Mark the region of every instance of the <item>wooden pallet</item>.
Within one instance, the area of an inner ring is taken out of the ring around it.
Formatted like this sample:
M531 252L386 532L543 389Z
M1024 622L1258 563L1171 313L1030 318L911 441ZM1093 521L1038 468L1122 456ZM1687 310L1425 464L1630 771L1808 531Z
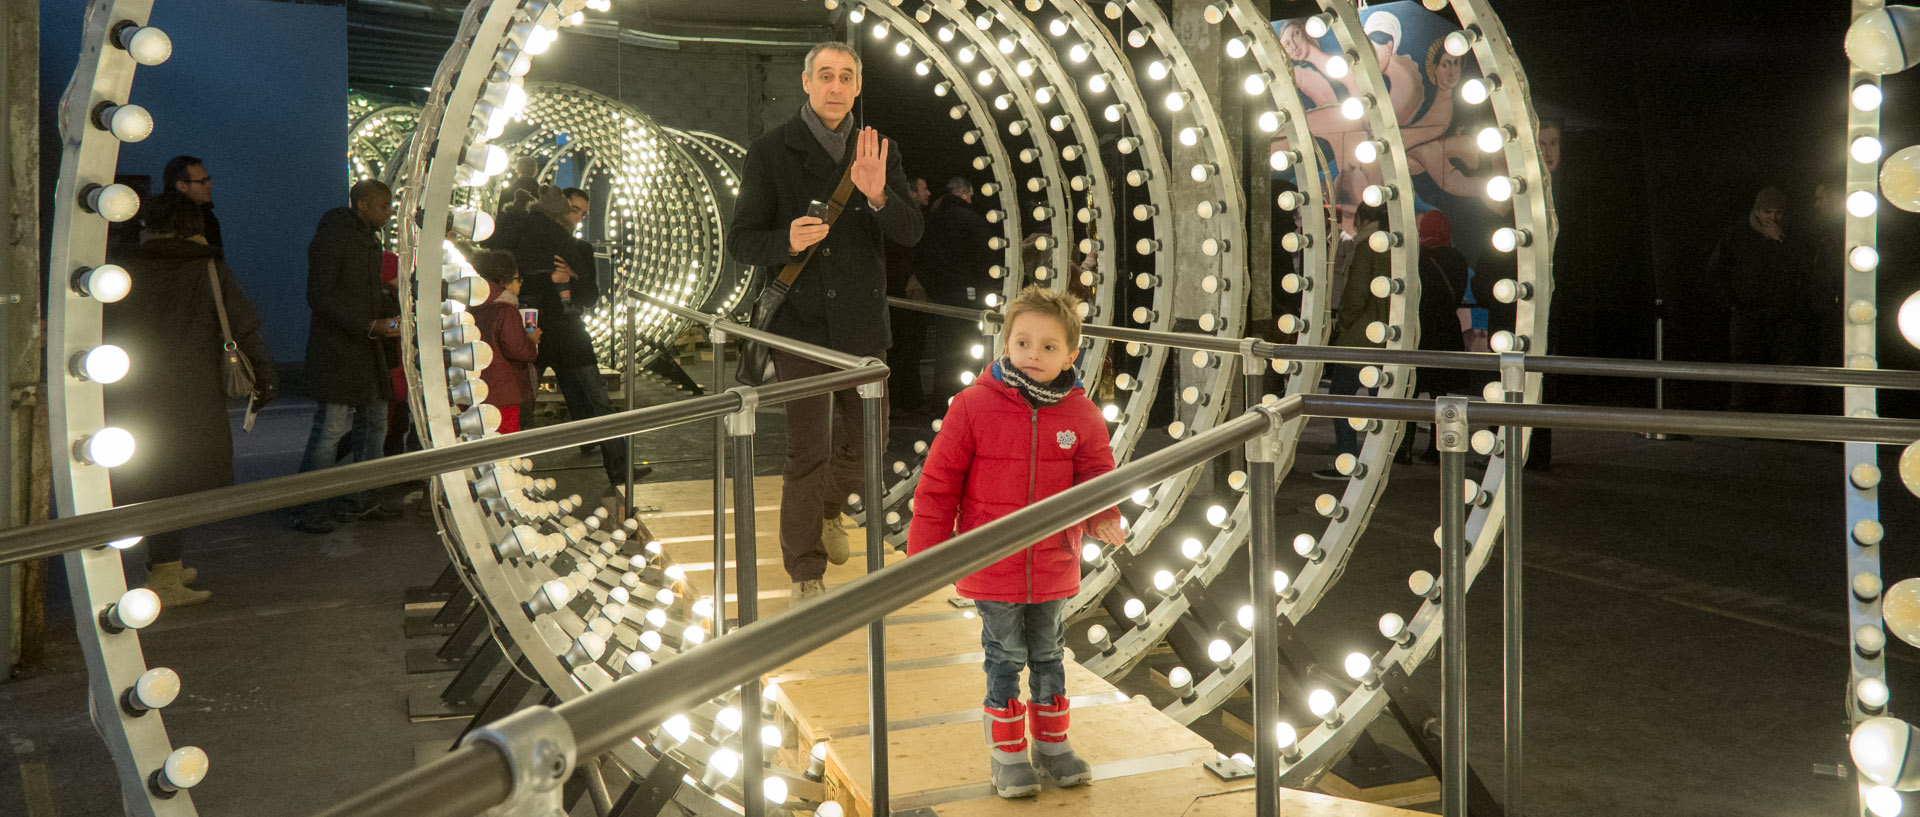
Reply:
M984 692L978 622L969 610L955 605L951 588L919 600L890 616L887 631L890 797L894 811L922 808L942 817L986 817L1017 808L1064 815L1113 813L1223 817L1253 812L1251 780L1224 782L1200 766L1219 757L1212 745L1141 698L1132 698L1074 662L1067 662L1067 687L1073 703L1072 740L1077 752L1094 767L1094 782L1070 789L1047 788L1033 801L1012 804L993 796L986 783L988 761L979 710ZM826 742L828 790L852 814L872 814L866 636L855 631L767 675L777 685L782 720L791 725L802 747ZM690 591L712 593L712 527L710 482L647 485L643 498L663 511L642 517L672 559L686 567ZM762 616L786 607L789 585L781 564L777 530L780 477L756 478L756 544ZM1285 791L1282 806L1288 817L1393 817L1414 812L1305 792ZM864 574L864 559L857 555L846 565L829 568L828 588ZM864 531L848 529L856 553L864 547ZM889 553L888 565L903 557Z

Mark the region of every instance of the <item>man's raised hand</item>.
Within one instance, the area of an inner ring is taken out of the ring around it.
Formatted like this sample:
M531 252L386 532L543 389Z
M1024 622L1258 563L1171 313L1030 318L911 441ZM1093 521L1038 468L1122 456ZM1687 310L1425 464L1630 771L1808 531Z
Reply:
M889 143L873 129L868 127L860 130L857 141L855 160L851 169L851 178L854 184L868 199L870 204L877 209L886 204L886 180Z

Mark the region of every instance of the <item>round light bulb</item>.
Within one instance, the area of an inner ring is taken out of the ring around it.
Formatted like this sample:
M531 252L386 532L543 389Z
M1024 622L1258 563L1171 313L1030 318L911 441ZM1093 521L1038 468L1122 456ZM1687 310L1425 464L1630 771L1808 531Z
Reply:
M1139 598L1129 598L1123 605L1123 615L1130 619L1136 619L1142 616L1145 611L1145 605Z
M789 794L789 786L785 778L776 775L765 778L763 785L763 794L766 800L775 804L783 804L787 802Z
M1242 605L1237 612L1236 617L1237 622L1243 630L1251 631L1254 623L1254 611L1252 605Z
M125 430L117 427L105 427L81 440L78 447L82 459L91 464L109 468L117 467L124 464L131 459L135 451L135 441L132 435Z
M1249 74L1243 81L1243 91L1249 95L1257 95L1263 93L1268 85L1268 77L1263 73Z
M1875 786L1867 788L1863 794L1863 804L1874 817L1898 817L1902 814L1904 806L1903 798L1898 791L1886 786Z
M106 384L114 383L124 378L130 368L130 361L126 352L118 346L103 344L78 355L73 368L76 374L90 381Z
M760 736L762 744L769 747L780 747L784 741L784 735L779 726L774 724L766 724L761 729Z
M1230 659L1233 653L1233 649L1230 643L1223 639L1214 639L1209 643L1208 652L1209 659L1217 664L1224 663Z
M1853 140L1849 147L1849 155L1855 162L1864 163L1873 163L1878 161L1882 155L1883 149L1882 143L1878 138L1871 136L1863 136Z
M156 593L146 588L135 588L124 593L112 607L112 617L117 624L126 629L138 630L149 626L156 620L161 608L161 603Z
M1364 115L1366 105L1357 97L1350 97L1341 103L1339 110L1344 118L1350 121L1360 120Z
M1850 266L1857 271L1866 272L1875 270L1879 263L1879 255L1875 247L1862 245L1853 248L1848 254L1848 261Z
M118 140L130 143L142 141L153 133L154 123L151 114L141 106L129 104L111 107L105 114L103 123L108 131Z
M96 185L89 187L85 194L85 202L89 210L110 222L121 223L130 219L139 211L140 201L138 194L126 185L116 183L102 186Z
M1334 55L1327 60L1326 73L1329 78L1336 79L1344 79L1350 71L1350 64L1343 55Z
M1465 56L1470 49L1471 44L1466 35L1461 30L1448 33L1443 41L1443 48L1448 54L1458 57Z
M1868 82L1855 86L1850 95L1850 101L1855 109L1865 112L1877 110L1881 106L1883 99L1882 89L1875 83Z
M1510 177L1502 176L1494 176L1487 181L1486 190L1488 198L1497 202L1505 202L1511 199L1514 193L1514 186Z
M1347 655L1344 661L1344 668L1347 675L1352 679L1359 680L1366 677L1372 670L1372 661L1370 657L1360 652L1354 652Z
M1199 538L1189 537L1182 541L1181 550L1183 557L1191 561L1199 561L1205 550L1205 545Z
M1393 613L1388 613L1381 616L1378 623L1378 630L1383 637L1390 639L1398 639L1406 628L1406 622L1400 615Z
M210 760L206 752L200 748L188 746L176 749L167 756L162 772L166 786L179 790L190 789L201 783L208 773Z
M131 702L143 710L161 709L173 703L177 698L182 686L180 676L173 670L165 667L149 669L139 676L132 688Z
M1314 689L1308 697L1308 707L1315 716L1322 717L1335 710L1338 704L1338 700L1330 691L1323 689Z
M1102 550L1098 543L1090 541L1083 543L1082 550L1082 560L1090 564L1099 561Z
M1460 92L1463 100L1470 104L1477 105L1487 101L1489 94L1488 86L1481 80L1476 78L1467 80L1460 85Z
M1174 576L1170 571L1164 570L1157 570L1152 579L1155 589L1162 592L1168 591L1174 584Z
M150 27L138 27L121 34L118 41L125 48L136 63L148 66L155 66L164 62L170 57L172 46L169 36L161 29Z

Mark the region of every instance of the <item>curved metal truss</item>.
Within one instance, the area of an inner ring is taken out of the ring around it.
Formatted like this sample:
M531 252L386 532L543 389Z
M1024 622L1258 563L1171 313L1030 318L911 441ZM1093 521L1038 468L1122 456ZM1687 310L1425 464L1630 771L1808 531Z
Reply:
M1388 253L1390 274L1373 283L1390 316L1370 331L1388 348L1414 348L1418 338L1414 194L1404 135L1362 16L1387 12L1326 0L1305 24L1351 67L1356 111L1332 133L1304 103L1283 43L1249 0L1222 0L1204 11L1229 64L1249 66L1246 80L1213 90L1157 3L1054 0L882 1L847 5L844 13L951 100L977 168L990 174L1002 299L1031 283L1088 288L1090 322L1245 337L1248 241L1244 175L1241 141L1272 139L1269 167L1290 169L1297 187L1277 203L1307 216L1339 203L1335 177L1349 156L1319 149L1320 139L1379 164L1375 195L1389 207L1391 226L1356 250ZM668 130L618 102L579 89L523 82L531 62L596 4L585 0L475 0L422 108L356 108L353 170L397 182L406 370L424 444L439 447L493 434L498 415L472 403L473 382L492 356L463 312L487 294L461 253L476 217L498 195L500 154L540 157L547 180L563 158L597 202L594 230L614 258L615 294L590 321L603 344L629 323L663 345L680 326L660 311L617 296L628 287L694 306L733 311L746 291L718 252L742 159L739 147L707 134ZM688 598L679 573L630 521L586 513L514 459L439 477L440 513L451 558L535 675L566 700L701 642L710 631L713 600ZM1191 722L1247 682L1251 651L1245 578L1225 571L1249 529L1245 497L1209 497L1192 474L1143 489L1127 507L1128 541L1110 552L1090 547L1076 612L1104 606L1121 630L1076 628L1087 666L1112 677L1127 671L1182 618L1219 637L1170 715ZM62 362L100 345L100 303L115 279L103 260L108 219L122 215L111 181L118 147L112 134L90 123L100 103L126 104L137 60L154 56L148 0L101 0L88 10L87 44L62 111L64 143L51 265L73 283L51 303L49 353ZM146 674L135 627L156 613L140 590L128 591L117 552L106 546L67 556L89 665L92 702L136 813L193 814L184 786L205 771L205 753L169 745L159 712L124 708L122 698ZM1446 50L1476 60L1511 223L1501 239L1515 254L1516 277L1499 288L1517 304L1518 326L1504 344L1521 354L1545 335L1555 225L1524 72L1485 0L1427 0L1456 26ZM1130 344L1118 353L1090 340L1089 369L1112 356L1121 397L1105 409L1121 457L1217 424L1234 407L1238 368L1225 356ZM1416 572L1407 609L1386 616L1377 654L1361 648L1352 681L1299 704L1319 719L1296 729L1282 769L1291 786L1321 775L1385 704L1378 676L1390 664L1411 671L1437 649L1439 612L1432 578ZM1318 498L1325 525L1298 532L1277 615L1298 623L1332 590L1382 494L1401 428L1373 426L1342 490ZM738 701L722 698L680 715L614 753L639 776L669 753L702 783L680 789L679 803L697 814L735 813L743 796L733 779ZM116 435L105 429L99 384L56 374L50 389L53 435L75 451L55 464L62 516L110 506L105 467ZM1303 345L1326 343L1335 236L1326 220L1308 216L1281 243L1302 265L1281 284L1301 296L1301 310L1279 320ZM1500 529L1503 450L1488 442L1489 472L1464 487L1473 575L1486 563ZM900 480L877 507L899 543L918 464L899 463ZM1385 395L1410 395L1414 373L1392 366L1367 370L1364 379ZM777 770L797 808L825 796L797 770ZM1279 366L1290 392L1317 388L1318 365ZM1169 426L1147 427L1165 379L1176 396ZM1030 234L1039 260L1028 268L1020 249ZM413 136L397 154L399 127L411 116ZM1117 292L1142 289L1123 316ZM1246 94L1245 105L1227 106L1215 94Z

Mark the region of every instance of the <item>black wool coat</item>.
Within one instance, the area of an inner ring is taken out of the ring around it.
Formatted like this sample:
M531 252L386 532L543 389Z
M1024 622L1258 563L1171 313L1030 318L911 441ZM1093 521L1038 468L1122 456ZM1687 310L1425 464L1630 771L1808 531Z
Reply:
M131 366L125 378L104 388L108 424L127 429L135 439L135 457L111 473L115 503L126 504L232 485L232 442L220 360L223 344L207 264L218 257L218 248L185 239L153 239L116 255L114 261L128 270L133 284L126 298L103 307L103 339L128 351ZM216 263L227 318L236 344L254 366L257 390L277 389L277 375L255 311L225 262Z
M599 299L595 261L591 245L574 237L566 226L538 211L522 209L502 213L501 225L486 245L512 253L523 284L519 298L522 308L538 309L542 336L538 361L539 368L567 368L598 363L583 317ZM555 255L565 259L576 275L570 282L570 296L574 314L567 314L552 278Z
M770 327L771 331L797 340L856 355L871 355L888 349L892 341L885 298L887 285L884 238L909 247L918 243L924 224L902 169L900 144L889 140L886 174L887 203L876 212L856 186L851 192L847 205L791 289ZM738 262L764 267L762 279L770 282L787 262L790 222L805 215L810 201L829 201L842 170L819 144L798 112L789 121L755 140L748 152L740 195L726 239L727 253ZM858 138L857 132L849 138L846 159L851 160Z
M386 400L391 392L390 363L380 341L369 337L369 328L375 319L395 317L396 311L381 282L382 247L376 232L357 217L350 207L343 206L324 213L309 246L307 301L312 313L306 352L306 370L310 394L317 402L356 405Z

